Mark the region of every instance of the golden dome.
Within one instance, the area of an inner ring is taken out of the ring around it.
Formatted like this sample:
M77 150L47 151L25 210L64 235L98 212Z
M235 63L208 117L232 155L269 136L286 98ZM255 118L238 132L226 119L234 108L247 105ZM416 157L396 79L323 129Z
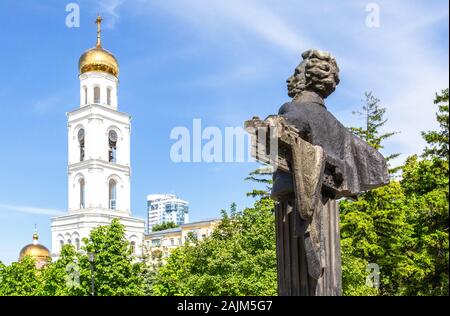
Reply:
M36 231L33 235L33 243L29 244L22 248L21 252L20 250L19 261L21 261L26 255L30 256L36 260L38 266L40 266L48 260L51 256L50 251L44 246L39 244L38 241L38 235Z
M98 15L96 22L98 26L97 35L97 43L96 47L90 49L84 52L81 56L79 60L79 74L91 71L98 71L108 73L118 78L119 72L119 67L118 62L114 55L110 52L105 49L101 46L101 40L100 35L101 31L100 26L102 19Z

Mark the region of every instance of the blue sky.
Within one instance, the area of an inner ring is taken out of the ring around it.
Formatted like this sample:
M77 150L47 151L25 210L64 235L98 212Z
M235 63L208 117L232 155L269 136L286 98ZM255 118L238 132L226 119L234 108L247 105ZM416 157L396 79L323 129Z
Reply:
M386 144L385 153L400 152L405 156L420 152L424 145L419 131L435 128L433 99L434 93L448 86L449 65L448 60L448 1L372 1L380 7L380 28L370 28L365 25L367 1L231 0L145 0L73 1L81 6L81 24L79 28L67 28L65 7L70 1L1 0L0 5L0 35L2 42L0 65L0 103L2 143L0 153L1 178L0 185L0 260L6 263L16 260L21 247L30 242L35 222L38 226L42 243L50 247L50 217L65 211L67 203L67 158L66 113L76 108L79 101L77 70L78 59L82 52L95 44L95 17L98 11L104 18L103 45L117 56L121 67L119 95L119 109L132 115L132 213L145 219L147 193L173 193L191 202L191 220L218 217L220 209L227 208L233 200L241 208L253 203L244 195L253 186L242 181L257 165L250 163L198 164L175 164L170 159L170 131L177 126L191 127L193 118L201 118L204 126L242 126L243 122L255 115L263 117L276 112L287 99L285 81L299 62L301 53L311 47L329 51L335 56L341 69L341 82L334 94L326 100L329 110L348 127L363 123L351 114L360 106L364 91L371 90L381 99L389 119L386 130L402 131Z

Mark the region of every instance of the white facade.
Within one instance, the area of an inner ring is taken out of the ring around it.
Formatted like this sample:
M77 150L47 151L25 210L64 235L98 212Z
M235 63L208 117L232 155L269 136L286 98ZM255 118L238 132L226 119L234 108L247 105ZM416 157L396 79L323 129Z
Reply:
M63 244L70 243L79 248L82 238L88 237L92 228L110 223L113 218L119 218L121 223L125 225L126 237L134 246L136 255L140 255L145 225L143 220L131 217L130 184L131 171L130 166L130 124L131 118L128 114L117 111L118 105L117 97L118 79L114 76L107 73L94 71L80 74L80 107L68 114L68 215L52 218L52 256L58 257Z
M189 209L188 202L180 199L176 196L171 194L153 194L147 196L147 218L148 226L147 231L151 233L152 226L156 224L160 224L170 222L172 222L178 225L188 223L188 215Z

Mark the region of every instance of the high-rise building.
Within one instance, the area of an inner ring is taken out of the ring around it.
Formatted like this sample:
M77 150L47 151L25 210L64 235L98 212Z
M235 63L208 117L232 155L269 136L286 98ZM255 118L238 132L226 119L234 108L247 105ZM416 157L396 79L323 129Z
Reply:
M132 249L137 252L141 247L145 226L145 221L131 216L130 201L130 132L131 115L118 111L118 85L119 65L114 55L102 47L100 35L101 18L97 17L97 45L82 54L79 60L80 102L79 108L67 114L68 124L68 214L54 218L51 223L52 237L52 256L58 257L62 246L67 243L74 245L76 249L80 249L82 239L89 236L91 230L100 225L108 225L113 218L118 218L125 227L126 238L130 241Z
M188 222L188 215L189 209L188 202L180 199L176 196L171 194L153 194L147 196L147 231L151 232L153 225L165 223L172 222L178 225L184 224Z

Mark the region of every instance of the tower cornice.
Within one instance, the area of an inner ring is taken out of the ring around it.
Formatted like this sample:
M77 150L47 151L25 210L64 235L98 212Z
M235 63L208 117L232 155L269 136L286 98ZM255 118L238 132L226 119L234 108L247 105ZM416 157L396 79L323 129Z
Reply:
M68 167L68 171L69 173L87 169L101 169L108 168L106 169L114 170L119 172L123 172L129 176L131 176L131 170L130 166L121 165L116 163L111 163L104 160L98 159L87 159L87 160L71 164Z

